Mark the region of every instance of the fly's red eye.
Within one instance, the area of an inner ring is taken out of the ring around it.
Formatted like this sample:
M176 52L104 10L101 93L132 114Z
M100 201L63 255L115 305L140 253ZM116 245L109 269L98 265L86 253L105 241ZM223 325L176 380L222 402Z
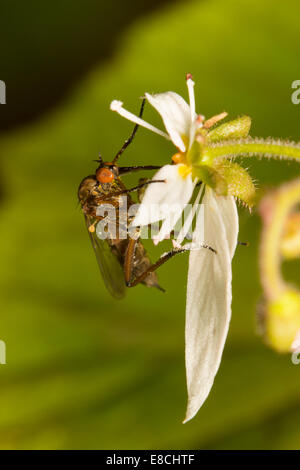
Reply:
M108 168L100 168L96 173L96 177L99 182L102 183L108 183L113 181L115 177L112 171Z

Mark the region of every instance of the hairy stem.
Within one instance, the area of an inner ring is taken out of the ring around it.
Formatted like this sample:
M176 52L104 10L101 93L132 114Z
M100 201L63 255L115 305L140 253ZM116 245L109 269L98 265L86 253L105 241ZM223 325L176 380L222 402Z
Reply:
M300 144L294 142L277 139L267 138L269 139L255 138L248 137L250 138L227 141L223 143L219 142L208 146L205 152L209 159L214 159L218 157L224 158L249 157L258 157L282 159L289 159L300 160Z

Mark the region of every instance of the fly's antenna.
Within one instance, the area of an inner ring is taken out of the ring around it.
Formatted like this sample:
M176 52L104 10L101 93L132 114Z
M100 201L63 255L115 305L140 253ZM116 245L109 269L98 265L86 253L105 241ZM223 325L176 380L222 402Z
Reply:
M99 158L96 160L92 160L95 162L99 163L100 165L103 164L103 160L101 155L99 152Z
M112 163L115 164L120 156L128 146L133 140L138 129L139 125L140 124L136 124L131 135L130 136L124 143L122 147L116 155L113 160ZM139 115L140 119L141 118L143 113L146 99L144 97L143 99Z

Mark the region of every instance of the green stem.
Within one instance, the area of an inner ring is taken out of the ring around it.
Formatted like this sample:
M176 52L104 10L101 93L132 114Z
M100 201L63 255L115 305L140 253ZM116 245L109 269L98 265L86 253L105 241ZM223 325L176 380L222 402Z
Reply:
M300 144L298 143L276 139L268 138L270 139L254 138L249 137L245 139L232 140L224 142L220 142L210 145L206 148L205 155L208 159L223 158L250 157L259 157L283 159L289 159L300 160Z

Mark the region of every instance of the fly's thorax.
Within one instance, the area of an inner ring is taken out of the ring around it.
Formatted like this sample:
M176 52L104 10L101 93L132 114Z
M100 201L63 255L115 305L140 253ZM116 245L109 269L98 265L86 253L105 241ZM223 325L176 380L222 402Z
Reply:
M97 186L97 182L95 176L93 175L89 175L81 181L81 182L78 189L78 198L81 204L83 205L87 200L93 192Z
M78 191L78 198L80 202L83 209L87 208L92 209L93 207L96 211L97 206L102 203L101 198L105 198L105 203L112 203L115 207L119 205L118 198L120 196L113 196L117 193L126 189L119 178L110 183L99 183L95 175L90 175L83 179L79 186ZM88 211L90 214L91 210Z
M99 194L107 196L111 196L113 197L115 193L118 193L126 189L122 182L120 178L116 178L111 181L112 182L108 182L100 183L102 182L97 182L97 189L99 192Z

